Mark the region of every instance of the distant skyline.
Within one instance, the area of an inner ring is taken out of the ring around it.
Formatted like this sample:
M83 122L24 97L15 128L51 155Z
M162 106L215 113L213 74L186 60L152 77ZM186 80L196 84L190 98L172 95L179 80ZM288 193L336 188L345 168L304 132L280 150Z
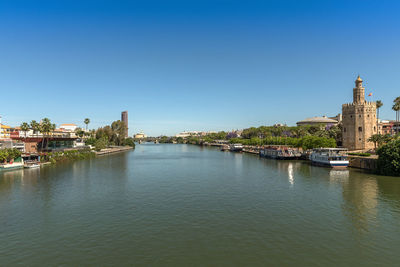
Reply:
M89 128L98 128L121 118L121 111L129 111L129 135L142 131L151 136L172 135L182 131L199 130L209 131L228 130L280 123L295 125L296 121L315 116L334 116L341 112L341 105L352 101L352 90L357 74L363 78L367 94L373 92L372 101L382 100L384 104L380 111L381 119L395 119L395 113L391 110L393 98L400 96L398 76L400 72L400 20L398 14L400 4L396 1L277 1L230 1L226 0L160 1L75 1L52 1L6 0L0 2L0 113L3 123L18 126L21 122L49 118L56 124L75 123L84 128L84 118L90 118Z

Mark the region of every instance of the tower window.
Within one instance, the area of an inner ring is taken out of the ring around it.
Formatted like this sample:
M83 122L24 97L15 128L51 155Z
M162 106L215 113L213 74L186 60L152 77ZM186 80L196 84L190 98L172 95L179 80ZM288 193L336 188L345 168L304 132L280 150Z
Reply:
M374 131L376 131L376 127L374 125Z
M352 118L352 115L350 115L350 118Z
M367 117L370 117L368 113Z
M359 115L359 118L361 118L361 115Z
M362 127L359 127L358 130L360 132L362 132Z
M346 128L344 128L344 132L346 132Z

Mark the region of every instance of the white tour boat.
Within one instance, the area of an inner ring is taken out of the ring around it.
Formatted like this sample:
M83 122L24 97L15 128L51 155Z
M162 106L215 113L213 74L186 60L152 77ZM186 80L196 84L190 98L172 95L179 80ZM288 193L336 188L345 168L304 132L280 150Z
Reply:
M231 143L230 148L229 150L233 152L241 152L243 149L243 145L241 144L232 144Z
M349 164L346 153L347 149L337 148L316 148L318 149L313 149L313 150L310 156L310 159L313 164L331 167L336 168L346 168Z

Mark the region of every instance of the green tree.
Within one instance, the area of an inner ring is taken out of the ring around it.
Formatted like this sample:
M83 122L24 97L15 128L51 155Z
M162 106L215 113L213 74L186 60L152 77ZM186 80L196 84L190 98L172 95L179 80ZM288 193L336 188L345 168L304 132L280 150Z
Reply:
M96 151L100 151L100 150L105 148L109 145L107 137L104 136L99 139L97 139L95 143L95 147Z
M35 120L33 120L30 122L30 126L33 131L34 135L35 133L37 137L39 130L40 132L40 124Z
M90 122L90 119L89 118L85 118L84 121L84 122L86 126L86 132L88 130L88 126Z
M20 126L22 132L23 130L24 134L25 140L26 138L26 133L30 128L29 124L25 122L23 122Z
M378 171L380 174L394 176L400 176L400 139L396 139L389 142L378 149L377 153L379 157L378 160Z
M400 112L400 97L398 97L392 102L394 102L394 106L393 104L392 108L396 113L396 127L397 125L396 130L397 128L396 133L399 132L399 128Z
M135 143L133 138L131 137L126 138L123 142L123 145L127 146L131 146L131 147L135 148Z
M378 134L380 134L379 129L379 113L380 109L383 105L383 102L381 100L377 100L376 102L377 116L377 120Z
M373 142L375 147L375 151L376 149L378 144L379 147L382 143L383 141L383 136L380 134L375 134L371 136L368 140L369 142Z
M112 141L117 145L121 145L123 144L123 140L127 137L126 135L126 131L127 127L123 121L117 120L118 121L114 121L111 125L112 133Z
M43 137L42 142L42 146L41 148L43 151L44 145L46 143L46 149L48 145L49 136L52 131L54 131L55 127L55 124L52 124L50 120L51 119L45 118L41 121L39 128L41 133L42 133ZM44 142L46 141L48 142Z

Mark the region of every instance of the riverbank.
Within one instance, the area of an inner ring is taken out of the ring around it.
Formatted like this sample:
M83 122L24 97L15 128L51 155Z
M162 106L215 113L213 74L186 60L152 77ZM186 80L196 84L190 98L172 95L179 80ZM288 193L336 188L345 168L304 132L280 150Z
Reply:
M348 156L349 162L349 166L347 167L360 169L372 172L376 172L377 170L377 166L378 156L374 155L367 157L360 156L354 155L350 155ZM261 146L244 145L243 148L242 152L252 154L258 155L260 152ZM205 143L202 145L207 146L221 147L225 144L219 143ZM309 161L309 159L308 158L303 156L302 159L305 160Z
M133 147L129 146L122 146L124 147L118 146L114 146L116 147L113 147L102 149L99 151L94 152L96 156L98 156L110 154L116 153L123 152L130 150L133 150Z

